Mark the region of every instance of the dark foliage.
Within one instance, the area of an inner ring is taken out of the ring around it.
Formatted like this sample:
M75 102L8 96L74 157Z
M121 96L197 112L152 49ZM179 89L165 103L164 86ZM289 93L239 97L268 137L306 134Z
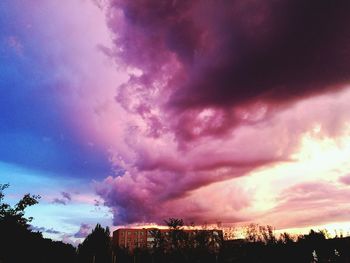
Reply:
M213 232L208 230L188 231L184 229L184 223L182 219L171 218L165 221L165 223L169 230L165 231L157 229L150 230L154 240L152 246L147 248L138 248L131 252L128 248L114 248L114 252L118 262L133 263L182 263L203 262L201 263L219 262L220 252L222 245L222 236L213 234Z
M299 263L330 262L341 263L350 262L350 238L337 237L335 238L327 238L328 235L326 231L317 231L311 230L309 234L295 237L283 232L277 239L271 226L262 226L255 224L249 225L246 230L247 239L232 240L219 242L220 240L212 240L213 236L210 231L194 231L191 235L189 231L183 230L183 220L171 219L166 222L171 232L167 234L159 230L153 230L154 242L154 247L151 249L136 249L132 252L125 248L115 248L114 252L118 263L223 263L288 263ZM218 244L221 246L214 246Z
M97 224L94 230L85 239L82 244L79 245L78 250L78 263L107 263L111 262L112 255L111 254L111 249L110 232L108 227L104 228L99 224Z
M226 243L221 253L222 262L258 263L277 262L295 263L332 262L343 263L350 262L350 253L349 249L350 245L350 238L340 238L326 239L326 231L317 231L311 230L308 235L299 236L295 241L286 233L282 234L278 240L274 238L272 243L271 239L267 240L260 240L257 237L254 241L240 240L240 242L226 242Z
M18 263L22 262L31 263L45 263L43 262L57 263L64 262L69 263L75 261L75 248L72 246L64 243L43 238L41 232L32 232L29 228L29 224L33 218L26 218L24 212L27 207L37 204L40 196L27 194L13 207L8 204L3 202L4 196L4 190L10 186L8 184L0 185L0 263Z

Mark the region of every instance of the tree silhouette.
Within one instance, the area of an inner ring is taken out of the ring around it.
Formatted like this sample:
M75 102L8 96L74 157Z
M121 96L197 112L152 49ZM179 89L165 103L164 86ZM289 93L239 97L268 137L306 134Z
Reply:
M34 219L30 217L25 217L25 212L26 208L37 204L40 196L36 195L26 194L13 207L9 204L4 202L4 192L9 186L9 184L0 184L0 262L9 263L14 263L25 262L30 263L34 262L38 263L45 262L55 263L64 262L69 263L75 261L75 250L72 246L61 242L43 238L41 232L32 232L29 227L29 223Z
M3 202L4 196L4 190L8 188L10 184L0 184L0 221L3 225L4 223L9 224L16 224L23 227L28 228L29 224L28 223L32 221L33 218L31 217L28 218L24 217L25 210L26 208L34 205L37 204L40 197L39 195L35 195L25 194L23 198L13 207L12 207L8 204Z
M78 246L78 254L79 262L82 263L88 262L91 263L106 263L111 262L111 251L110 232L108 227L104 228L98 223L95 228L91 231L93 232L87 236L83 242L83 243Z
M0 260L3 260L5 262L15 262L23 257L23 254L16 253L17 247L22 243L26 242L30 242L29 245L34 243L30 241L41 239L41 234L39 233L35 234L30 232L28 223L32 221L32 218L26 218L24 215L25 209L30 206L34 205L38 202L39 196L34 196L27 194L13 207L9 204L4 202L4 190L8 188L10 184L0 184L0 246L2 251L3 251L0 255ZM34 251L27 248L30 246L25 246L27 247L23 249L27 257L30 258Z
M164 220L165 224L169 227L170 230L181 230L183 228L184 224L184 223L182 219L170 218L168 219L170 220Z

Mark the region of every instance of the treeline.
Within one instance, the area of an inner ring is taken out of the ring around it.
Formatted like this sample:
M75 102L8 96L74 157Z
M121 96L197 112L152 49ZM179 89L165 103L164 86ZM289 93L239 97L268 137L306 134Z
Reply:
M247 227L245 239L237 240L230 240L225 242L223 247L220 252L221 262L257 262L261 263L274 262L300 263L331 262L337 262L341 263L350 262L350 237L342 237L342 235L331 238L326 230L322 230L316 231L310 230L309 234L294 236L287 233L281 233L278 237L274 234L272 226L261 226L253 224Z
M126 248L114 248L114 254L118 260L111 262L126 263L192 263L196 262L201 263L278 263L309 263L324 262L350 263L350 238L339 236L332 238L328 235L327 231L322 230L318 231L311 230L308 234L295 236L285 233L276 236L271 226L261 226L253 223L245 228L245 239L222 240L222 242L217 240L213 241L211 236L204 233L211 233L198 231L196 235L192 236L185 232L181 226L175 226L169 223L170 235L166 238L155 239L155 247L148 249L137 248L132 252ZM221 246L216 246L218 241ZM172 218L169 222L174 222Z
M153 230L152 235L154 239L151 247L139 247L132 250L118 247L112 242L109 229L98 224L77 248L65 243L43 238L42 233L31 230L29 222L33 219L25 217L24 212L26 208L39 202L39 196L27 194L13 207L3 202L4 196L3 192L9 185L0 185L0 263L107 263L236 263L266 263L276 262L299 263L332 262L346 263L350 262L350 238L339 236L330 239L326 231L316 231L312 230L306 235L293 236L286 233L276 236L272 227L252 224L247 227L245 233L245 239L223 240L222 236L213 234L209 231L185 231L183 220L172 218L165 222L169 228L167 234L158 230Z
M169 230L170 231L151 230L151 234L154 240L150 245L152 247L136 248L131 252L128 248L120 248L113 245L113 252L116 262L134 263L139 262L149 263L174 262L219 262L220 252L223 245L223 236L218 233L218 231L202 230L196 230L188 231L184 230L184 222L180 219L171 218L165 222Z

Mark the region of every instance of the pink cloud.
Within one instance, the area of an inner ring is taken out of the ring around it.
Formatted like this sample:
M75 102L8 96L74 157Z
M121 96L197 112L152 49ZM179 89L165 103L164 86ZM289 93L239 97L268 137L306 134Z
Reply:
M275 207L268 216L268 219L275 223L281 228L302 227L338 222L347 222L350 214L350 206L348 203L350 196L350 189L346 186L340 186L334 183L323 181L325 182L307 182L295 185L287 189L279 196Z
M80 227L77 233L74 234L74 237L77 238L84 238L88 235L90 234L91 230L91 226L87 224L83 223L80 226Z
M340 182L346 185L350 185L350 175L346 175L339 178L339 180Z
M299 148L302 136L317 127L320 131L313 136L336 138L343 133L350 118L348 102L350 95L347 91L336 92L346 87L349 79L340 76L348 76L348 57L338 55L347 50L346 41L342 42L350 32L340 24L349 20L347 14L331 9L330 17L340 15L339 25L331 24L329 28L339 26L345 34L337 37L338 30L321 32L316 41L303 34L304 24L297 24L295 30L304 42L319 45L314 51L309 45L306 49L288 35L283 35L291 32L290 17L281 18L275 6L283 15L290 6L296 12L301 7L311 8L309 4L289 1L283 4L235 1L227 8L221 4L201 4L197 1L170 1L162 3L158 1L109 1L110 5L101 7L106 11L108 27L113 33L113 43L108 42L108 34L98 26L94 20L87 19L88 27L95 33L84 36L75 36L74 32L86 32L72 29L73 47L69 58L79 76L68 89L70 96L67 108L67 116L88 144L108 150L110 154L111 164L117 170L101 182L96 183L96 191L113 212L115 224L138 222L160 222L170 216L182 217L189 220L202 221L218 220L234 222L252 220L257 213L244 211L254 205L254 195L246 185L230 186L231 191L225 191L225 181L246 176L257 169L266 169L284 162L294 162L293 155ZM284 199L285 205L278 203L279 210L288 211L288 204L296 206L294 199L303 198L290 194ZM317 29L316 22L322 25L329 20L312 22L304 13L300 15L309 29ZM323 196L313 188L314 199L322 200ZM90 16L102 16L94 8L89 11ZM321 8L320 19L329 12ZM79 57L84 57L85 63L79 63ZM322 54L320 64L317 59L317 54ZM333 45L338 45L339 49L329 49ZM304 202L308 206L313 206L314 202ZM85 37L83 48L78 48ZM282 25L275 22L282 18ZM328 39L335 39L332 45Z
M328 96L321 96L300 102L291 107L276 112L268 118L257 123L235 127L225 134L220 133L215 136L200 136L194 140L185 141L182 137L176 137L176 131L167 127L167 132L155 138L144 131L143 127L136 126L125 138L130 151L128 155L115 151L116 158L112 159L115 164L123 167L127 171L124 175L108 178L97 186L97 192L105 200L105 204L113 209L115 224L138 222L161 222L165 218L175 215L189 220L202 221L216 220L236 222L254 220L255 213L247 214L235 209L230 209L223 214L220 208L214 209L215 206L224 207L226 202L230 202L230 197L211 193L201 194L202 188L218 182L247 175L256 169L262 169L288 162L294 162L293 153L299 150L301 137L309 132L318 138L336 138L343 135L349 117L347 108L349 95L347 92L338 95ZM236 192L231 192L232 197L236 198L248 206L252 205L252 197L247 196L242 199ZM287 217L296 222L285 223L275 221L280 225L306 224L301 218ZM205 200L209 205L199 204L201 199ZM288 204L280 208L289 211ZM135 122L141 126L144 122ZM322 196L314 196L320 200ZM317 222L316 218L309 222ZM330 215L336 212L328 211Z

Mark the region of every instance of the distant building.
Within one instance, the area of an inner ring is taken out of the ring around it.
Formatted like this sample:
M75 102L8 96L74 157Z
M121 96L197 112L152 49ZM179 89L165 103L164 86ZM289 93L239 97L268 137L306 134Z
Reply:
M123 229L118 229L113 232L113 236L112 238L113 244L119 247L123 248L127 248L132 251L136 248L153 248L155 240L154 234L157 230L161 235L166 236L172 231L168 229L146 228L139 229L131 228L121 228ZM192 230L185 229L184 232L190 235L194 235L200 233L206 233L207 237L208 237L209 241L213 241L215 247L220 247L223 240L223 230Z
M144 247L142 248L148 247L151 245L154 240L154 239L151 234L151 229L147 229L143 228L143 229L126 228L124 229L117 229L117 230L113 232L113 244L119 247L130 248L128 249L132 250L138 247L139 248Z

